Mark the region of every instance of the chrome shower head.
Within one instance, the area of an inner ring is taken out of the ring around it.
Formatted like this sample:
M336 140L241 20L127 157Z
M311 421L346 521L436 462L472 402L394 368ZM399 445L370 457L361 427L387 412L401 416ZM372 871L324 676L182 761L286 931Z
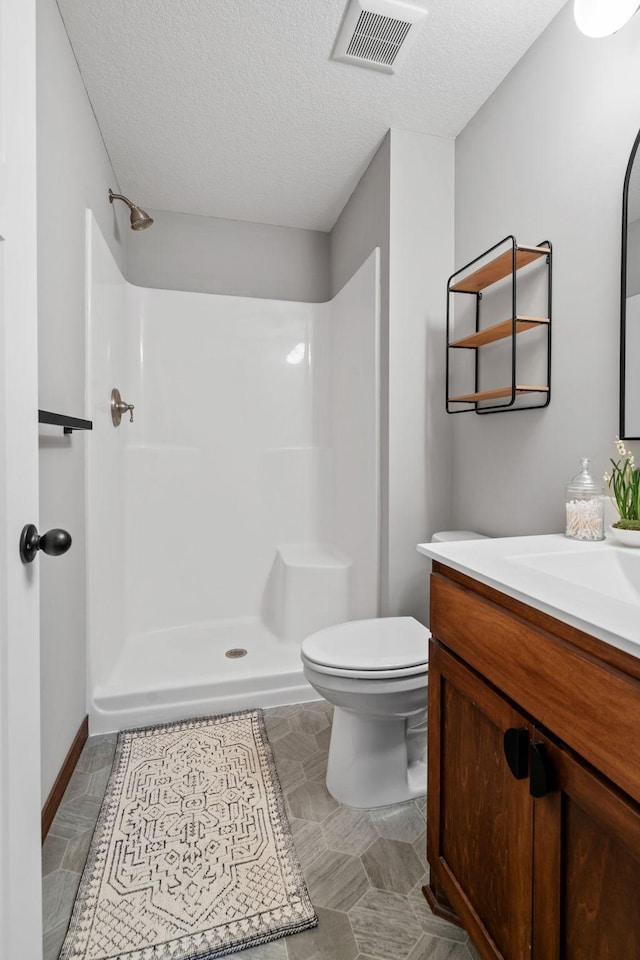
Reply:
M130 216L131 229L136 230L146 229L152 225L154 221L146 212L134 204L125 196L113 193L109 188L109 199L111 204L116 199L121 200L127 204L131 211Z

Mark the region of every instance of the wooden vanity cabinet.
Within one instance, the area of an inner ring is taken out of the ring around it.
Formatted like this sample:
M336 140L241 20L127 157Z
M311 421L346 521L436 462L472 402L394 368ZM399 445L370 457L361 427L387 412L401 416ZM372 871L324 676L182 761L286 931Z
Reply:
M565 750L546 740L547 757L555 780L548 795L534 801L533 873L535 878L533 909L533 957L573 960L640 958L640 808Z
M429 684L429 780L427 818L427 848L431 880L424 892L437 914L459 916L483 960L626 960L640 957L640 661L437 563L432 576L432 633Z

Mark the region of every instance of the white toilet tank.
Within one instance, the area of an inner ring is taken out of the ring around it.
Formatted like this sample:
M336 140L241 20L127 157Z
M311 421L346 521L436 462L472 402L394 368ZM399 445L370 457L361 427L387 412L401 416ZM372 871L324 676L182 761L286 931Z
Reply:
M480 539L488 539L485 535L476 532L464 530L449 530L434 533L431 539L431 542L449 542L464 541Z

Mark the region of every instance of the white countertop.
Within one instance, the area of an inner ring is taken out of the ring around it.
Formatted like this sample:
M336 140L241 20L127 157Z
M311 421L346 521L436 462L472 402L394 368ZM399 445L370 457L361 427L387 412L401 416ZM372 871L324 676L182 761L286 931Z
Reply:
M597 542L580 542L567 539L562 533L540 536L419 544L416 549L423 554L633 655L640 658L640 550L619 545L612 538Z

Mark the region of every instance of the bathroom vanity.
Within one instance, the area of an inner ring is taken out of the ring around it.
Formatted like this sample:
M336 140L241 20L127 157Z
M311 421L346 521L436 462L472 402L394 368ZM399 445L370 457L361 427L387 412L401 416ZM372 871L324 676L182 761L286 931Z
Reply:
M610 544L570 545L563 537L536 537L418 548L434 560L431 581L431 631L429 679L429 771L427 847L432 880L424 892L436 914L463 922L483 960L601 960L629 960L640 955L640 556ZM601 611L590 628L581 620L592 608Z

